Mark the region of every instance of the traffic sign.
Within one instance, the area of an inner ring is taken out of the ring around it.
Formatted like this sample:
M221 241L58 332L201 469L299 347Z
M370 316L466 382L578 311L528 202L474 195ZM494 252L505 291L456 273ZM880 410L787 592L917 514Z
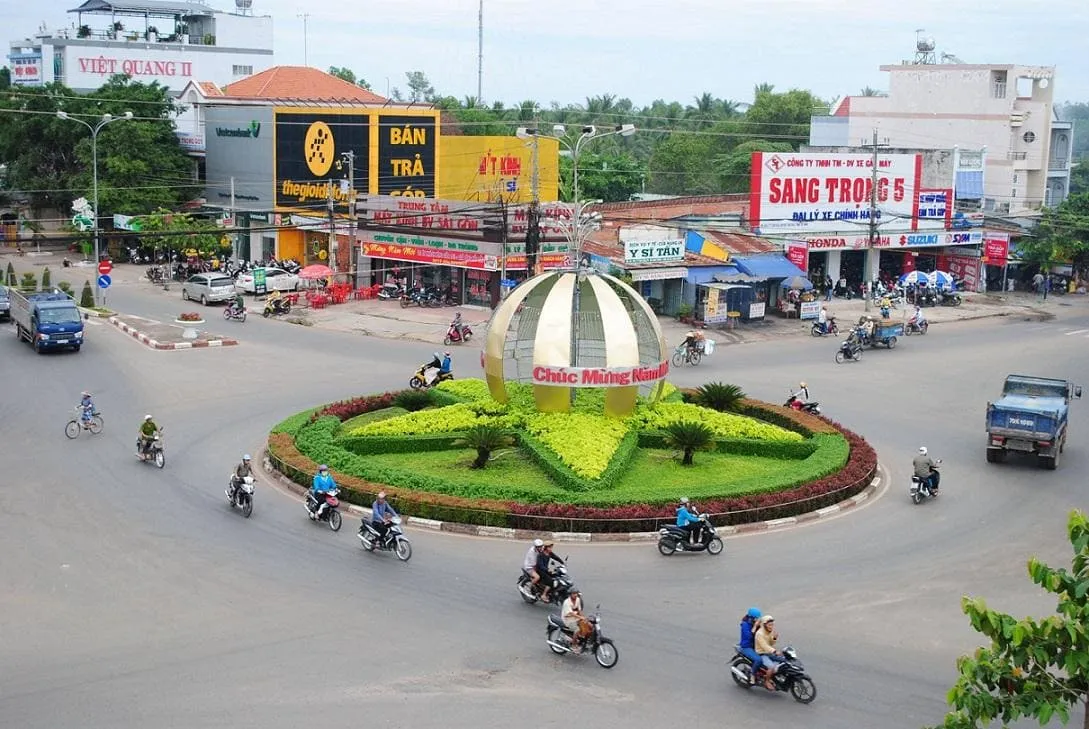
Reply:
M99 262L97 267L98 273L104 275L108 275L112 270L112 263L108 260L104 260Z
M513 288L517 285L516 281L509 279L501 279L500 285L505 288Z
M99 288L105 289L109 288L112 282L111 278L108 274L103 274L98 277L97 282Z

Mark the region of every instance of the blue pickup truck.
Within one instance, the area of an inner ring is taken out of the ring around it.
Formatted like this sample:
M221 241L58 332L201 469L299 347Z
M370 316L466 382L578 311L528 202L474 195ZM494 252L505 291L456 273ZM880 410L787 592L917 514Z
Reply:
M14 289L9 289L11 315L14 320L19 338L24 339L39 353L50 350L71 348L78 353L83 342L84 326L81 314L74 301L67 295L61 292L24 294Z
M1065 380L1018 375L1009 375L1006 380L1001 399L987 405L986 426L988 435L987 462L1000 463L1005 461L1008 453L1012 451L1036 456L1039 464L1053 471L1057 466L1066 441L1068 420L1068 408L1071 398L1081 398L1082 389Z

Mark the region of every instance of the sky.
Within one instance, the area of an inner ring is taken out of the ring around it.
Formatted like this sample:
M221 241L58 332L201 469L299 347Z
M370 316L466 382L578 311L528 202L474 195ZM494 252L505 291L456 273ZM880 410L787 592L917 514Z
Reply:
M1055 97L1057 101L1089 101L1089 54L1083 48L1089 33L1089 3L1084 0L858 0L607 0L484 0L483 95L485 102L585 103L587 97L611 93L643 106L658 98L688 104L704 92L741 102L752 101L753 85L768 81L778 90L807 88L826 100L857 93L866 86L884 90L888 78L878 67L913 58L917 28L936 40L938 53L950 53L969 63L1002 63L1056 66ZM253 12L274 17L275 62L283 65L345 66L367 80L383 96L389 87L405 88L405 71L424 71L441 95L476 96L477 86L477 0L253 0ZM80 0L41 0L36 3L2 2L0 25L13 37L31 34L43 21L52 29L73 21L64 11L78 5ZM206 0L217 9L232 10L234 0ZM304 45L302 12L309 13Z

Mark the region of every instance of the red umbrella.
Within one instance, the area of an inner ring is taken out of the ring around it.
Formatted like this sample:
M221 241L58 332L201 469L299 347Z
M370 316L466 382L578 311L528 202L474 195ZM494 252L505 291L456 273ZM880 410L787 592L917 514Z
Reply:
M298 275L300 279L322 279L333 275L334 272L327 266L320 264L314 264L301 269Z

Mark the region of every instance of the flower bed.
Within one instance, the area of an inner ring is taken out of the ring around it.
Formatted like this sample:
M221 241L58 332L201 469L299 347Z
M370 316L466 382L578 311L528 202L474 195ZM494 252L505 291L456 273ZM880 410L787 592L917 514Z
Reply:
M461 398L477 398L487 391L477 381L461 380L452 388L434 390L436 404L452 405L365 423L348 431L341 422L362 414L390 407L398 393L356 398L292 416L275 427L269 439L269 453L277 468L300 483L308 486L318 463L329 463L347 501L367 504L378 490L387 490L406 514L441 520L549 531L646 531L672 519L672 501L682 492L694 498L717 524L735 524L797 514L838 502L867 487L876 469L876 454L862 438L822 418L747 399L742 411L764 421L759 432L777 435L775 440L718 439L715 452L700 454L695 471L678 465L656 431L638 431L615 419L606 440L615 445L603 468L601 456L593 460L598 479L576 472L554 451L556 442L571 438L577 450L601 437L599 417L577 412L559 418L569 427L530 425L535 418L556 418L534 414L514 418L508 406L486 401L466 403ZM458 404L465 406L454 411L461 418L519 420L524 426L517 435L517 444L503 452L486 469L468 469L473 451L459 448L459 432L438 432L423 423ZM393 432L358 434L406 418L417 421L421 432L409 435ZM528 393L516 392L511 400L522 400ZM554 439L547 446L538 432ZM670 399L678 402L683 393L673 392ZM591 459L589 448L582 459Z

